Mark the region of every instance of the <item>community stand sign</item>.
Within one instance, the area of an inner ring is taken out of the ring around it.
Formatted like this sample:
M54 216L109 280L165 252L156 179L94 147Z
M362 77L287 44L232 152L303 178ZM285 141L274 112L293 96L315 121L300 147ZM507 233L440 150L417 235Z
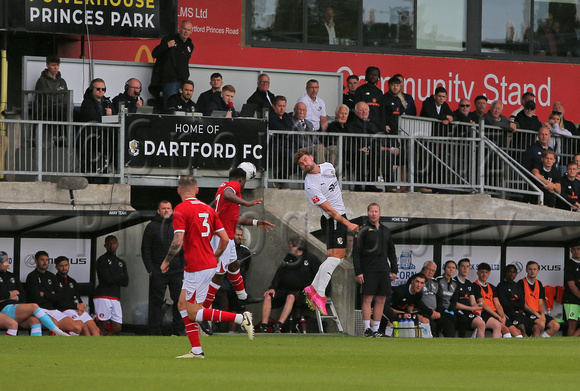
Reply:
M228 170L245 161L253 163L258 170L263 169L262 161L265 161L266 151L267 123L260 120L164 115L142 115L137 114L126 116L126 137L125 159L127 167L173 168L185 169L194 168Z

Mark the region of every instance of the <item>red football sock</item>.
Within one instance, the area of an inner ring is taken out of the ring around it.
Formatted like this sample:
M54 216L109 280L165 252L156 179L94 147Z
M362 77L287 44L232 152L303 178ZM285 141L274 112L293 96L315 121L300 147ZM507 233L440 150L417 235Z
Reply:
M201 348L200 340L199 335L199 327L197 322L192 322L187 315L183 319L185 326L186 333L191 344L192 348L199 347Z
M235 291L237 292L245 290L245 287L243 277L241 276L240 269L237 270L237 271L233 273L229 272L227 274L228 279L232 285Z
M218 291L220 287L220 285L218 285L212 282L210 282L208 292L206 296L206 298L203 304L203 308L208 308L212 306L214 299L215 301L215 296Z
M203 309L202 316L202 321L223 322L234 322L237 314L235 313L223 311L212 309ZM195 319L199 319L199 311L198 313Z

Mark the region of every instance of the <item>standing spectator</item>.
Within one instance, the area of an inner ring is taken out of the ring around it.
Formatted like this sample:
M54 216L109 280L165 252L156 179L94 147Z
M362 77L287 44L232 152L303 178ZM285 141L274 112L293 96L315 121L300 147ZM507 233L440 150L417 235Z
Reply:
M215 111L227 111L226 117L230 118L240 116L237 112L234 107L233 101L235 96L236 91L234 86L228 84L223 87L220 94L214 94L211 101L208 104L206 108L208 115L210 115Z
M189 20L184 20L181 24L178 33L164 37L159 44L152 50L152 55L156 60L152 73L150 90L152 89L163 92L163 102L165 106L169 97L177 93L181 84L189 79L189 62L194 49L194 45L190 37L194 25ZM152 91L153 95L157 96L158 94Z
M182 83L178 93L173 95L168 99L165 107L165 111L170 112L180 111L181 112L191 112L198 111L195 104L191 98L193 94L194 90L194 85L193 81L189 80Z
M526 277L519 281L520 290L524 292L525 302L526 326L526 334L533 337L552 337L559 329L561 325L549 315L545 314L545 293L543 285L537 278L539 271L539 266L537 262L533 261L529 261L526 265Z
M46 251L40 250L35 255L35 260L36 268L27 275L25 286L27 295L28 302L37 304L42 309L51 317L57 327L63 331L68 332L73 332L78 335L82 333L83 323L79 321L75 321L56 309L56 304L63 298L63 292L62 288L58 283L54 274L48 271L49 257Z
M355 92L359 85L359 79L357 75L349 75L346 80L347 86L348 91L343 94L343 102L350 110L354 110L355 103Z
M365 83L357 88L354 99L355 100L355 104L359 102L366 102L369 108L369 118L380 131L386 130L385 126L384 111L382 104L383 100L383 91L376 86L381 77L379 68L374 66L370 66L366 69L365 76Z
M541 181L542 185L540 188L544 194L544 205L551 207L555 207L555 203L556 197L554 193L561 194L560 173L559 168L555 165L556 159L556 155L554 151L549 150L542 153L542 164L537 166L532 169L532 174Z
M444 274L436 278L435 280L439 285L436 296L437 302L437 312L439 312L441 316L438 322L438 332L433 332L435 337L437 337L440 331L444 337L455 337L455 331L456 317L457 291L458 283L453 280L457 267L454 261L450 260L444 264Z
M503 103L498 100L494 100L491 104L490 109L488 113L484 115L485 124L499 127L506 131L516 132L517 126L515 122L512 122L506 117L501 114L503 109Z
M90 86L85 93L83 101L81 105L80 112L81 121L89 122L90 121L102 122L102 115L113 115L112 104L108 97L105 97L106 87L104 80L100 78L96 78L91 81Z
M382 104L384 111L384 118L386 126L386 130L389 134L398 135L399 118L404 112L406 108L406 101L401 91L402 85L401 80L396 77L391 77L388 81L388 91L382 97Z
M319 87L319 82L314 79L310 79L306 85L306 93L300 97L297 101L305 104L307 109L307 119L314 125L314 131L326 131L328 124L325 104L323 100L318 97Z
M535 97L534 93L527 91L529 92L524 92L522 95L521 102L521 106L513 112L511 114L509 118L509 119L513 121L518 114L520 112L524 110L524 106L526 102L530 101L534 101L535 103Z
M541 157L543 153L548 150L554 150L550 145L549 147L551 137L550 128L544 124L538 131L537 141L529 147L527 149L524 153L522 160L522 166L531 172L534 167L540 165L542 162Z
M270 110L270 113L268 117L269 125L269 129L276 130L288 130L292 129L293 123L292 118L292 114L286 113L286 109L287 99L283 96L279 95L274 97L272 107Z
M565 200L569 202L572 206L565 203L558 198L556 200L556 207L560 209L576 211L580 210L580 204L579 200L580 192L580 180L576 179L578 172L578 165L574 162L569 162L566 168L566 175L560 179L561 195Z
M470 117L470 108L471 104L469 100L465 98L462 98L459 103L458 106L457 111L456 109L453 113L453 117L455 121L463 122L466 123L473 122L473 121Z
M412 116L416 116L417 115L417 111L414 99L411 95L404 92L405 88L405 79L402 74L397 74L392 77L395 77L401 80L402 89L404 98L406 102L406 108L404 112L404 114Z
M210 309L204 309L202 304L206 298L209 284L216 270L216 261L224 252L228 245L228 236L216 212L208 205L200 201L196 198L198 190L196 178L189 176L182 176L178 182L178 193L182 201L176 208L174 215L174 237L167 254L160 268L162 272L166 272L173 257L179 253L183 246L186 263L183 285L178 304L184 322L187 335L191 345L191 351L175 358L201 358L205 357L200 345L198 321L222 321L240 323L246 333L251 341L254 337L254 332L251 313L246 311L242 314L237 314ZM212 250L211 241L214 234L219 241L216 250Z
M105 245L106 253L99 257L96 262L96 270L99 283L96 288L95 292L94 301L95 311L97 315L97 324L102 335L112 336L117 335L122 331L122 310L120 300L121 287L128 287L129 280L126 263L117 257L118 241L115 236L110 235L105 238ZM107 324L110 320L111 329L106 332Z
M221 92L221 88L223 84L223 76L219 73L213 73L210 77L210 89L200 94L197 101L197 107L198 111L202 112L206 116L211 114L207 108L210 102L216 99L218 99Z
M382 337L379 329L386 299L391 296L391 281L395 280L398 272L396 251L390 230L384 225L380 223L380 206L376 203L370 203L367 208L367 215L368 219L355 236L352 255L356 281L362 285L363 302L361 306L365 337ZM373 315L373 323L371 327L371 311ZM374 299L374 307L372 305Z
M247 103L250 104L257 104L260 110L259 113L259 117L262 118L262 109L266 109L271 110L276 95L269 91L270 85L270 79L267 74L263 73L258 77L257 84L257 88L255 92L248 98Z
M56 278L59 286L62 290L62 298L56 305L57 309L70 318L75 321L81 321L83 324L81 335L96 336L100 336L100 331L93 319L87 311L86 306L83 302L81 296L80 289L76 280L68 275L70 266L69 259L65 256L60 256L53 260L57 271Z
M185 262L183 252L179 252L171 261L167 272L162 273L159 267L163 261L173 238L173 210L172 205L168 200L163 200L158 203L157 214L146 227L143 233L141 248L142 259L149 276L149 304L148 319L150 335L162 335L163 305L166 291L169 287L170 298L173 302L172 311L172 334L179 335L183 332L183 323L178 307L178 302L182 284Z
M580 180L580 154L576 154L573 159L573 161L577 164L578 168L577 179Z
M277 322L273 325L272 329L274 333L280 333L283 326L291 312L295 304L305 304L304 296L302 292L306 286L308 286L318 271L320 265L320 261L317 257L306 250L306 240L300 236L292 236L289 240L289 252L277 270L268 290L264 294L264 300L262 308L262 321L260 327L260 331L264 333L267 332L268 324L272 308L284 307Z
M435 90L435 94L425 99L422 107L420 117L426 117L441 120L443 124L449 124L453 119L453 113L446 101L447 97L447 92L445 88L439 85Z
M124 103L125 109L127 109L129 113L136 113L138 107L143 106L143 100L140 96L142 89L142 84L139 80L135 78L131 78L125 82L124 88L124 92L117 95L112 101L113 104L112 107L113 114L119 114L119 106L121 102Z
M61 77L60 68L60 57L55 55L46 56L46 69L42 71L40 76L35 85L35 91L39 93L36 100L42 119L57 121L60 120L66 120L66 113L67 103L65 99L65 93L68 89L66 81Z
M528 130L537 131L541 128L541 122L535 114L536 107L536 103L531 100L524 103L524 109L517 114L515 118L515 121L520 129L524 129Z
M565 287L563 295L563 301L565 314L567 319L568 327L567 336L580 336L580 328L578 328L578 320L580 316L580 240L575 240L570 246L571 257L565 261L564 268L564 279Z
M488 101L487 97L483 95L479 95L474 99L475 110L470 113L469 116L470 120L475 123L479 124L481 119L485 115L487 107L487 103Z
M311 43L338 45L340 36L344 37L344 32L337 27L334 21L334 9L330 6L325 6L321 12L322 20L319 21L308 26L308 42Z

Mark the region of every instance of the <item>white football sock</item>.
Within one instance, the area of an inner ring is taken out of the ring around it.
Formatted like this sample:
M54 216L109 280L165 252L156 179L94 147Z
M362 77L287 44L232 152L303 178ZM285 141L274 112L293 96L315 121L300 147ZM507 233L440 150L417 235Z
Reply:
M341 259L334 257L328 257L322 264L319 269L312 283L312 285L316 291L320 296L325 297L326 295L325 291L331 279L333 273L336 268L340 263Z

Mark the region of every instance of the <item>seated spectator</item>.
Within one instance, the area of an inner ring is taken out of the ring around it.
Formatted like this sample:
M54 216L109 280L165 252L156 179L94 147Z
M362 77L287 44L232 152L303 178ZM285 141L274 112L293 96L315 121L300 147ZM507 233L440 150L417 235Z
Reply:
M326 131L328 123L326 113L326 109L324 101L318 96L319 90L319 82L314 79L310 79L306 85L306 93L300 97L297 101L305 104L307 111L307 119L312 123L314 131Z
M543 164L537 166L532 169L532 174L542 182L543 186L539 185L544 195L544 205L551 207L555 207L555 203L556 197L554 193L561 194L561 189L560 180L561 176L558 168L555 164L556 160L556 154L553 150L543 151L541 159Z
M456 272L457 267L454 261L450 260L444 264L444 274L435 279L438 285L436 296L437 305L436 310L440 313L441 317L438 321L437 331L432 330L434 336L438 337L439 333L442 333L444 337L455 337L455 331L456 317L455 315L457 311L456 307L457 301L457 282L453 280L453 277Z
M560 127L565 129L569 131L572 135L580 135L580 129L577 129L573 121L569 121L564 117L565 111L563 104L560 102L555 102L553 105L553 109L552 113L555 114L559 114L561 117L561 122Z
M106 91L106 86L104 80L100 78L97 78L92 80L90 86L84 94L84 99L81 105L80 112L80 117L81 121L88 122L93 121L102 122L102 115L111 115L113 114L111 101L106 97L104 95Z
M412 116L416 116L417 115L417 111L414 99L411 95L404 92L405 80L405 79L402 74L397 74L392 77L395 77L401 80L402 89L404 98L406 102L406 108L404 112L404 114Z
M260 326L260 331L266 334L272 308L278 308L283 307L282 312L277 322L273 325L272 330L275 333L281 333L282 328L293 308L295 304L305 305L305 297L302 293L303 289L309 285L317 273L321 263L318 258L306 250L306 241L302 236L291 236L288 243L289 251L282 263L278 268L269 288L264 294L264 299L262 309L262 322Z
M10 266L7 252L2 251L0 257L0 328L5 328L7 336L17 336L19 326L30 329L30 336L42 336L42 325L53 333L60 336L69 336L56 326L52 318L36 304L30 303L25 305L26 299L26 292L19 279L16 275L8 271Z
M567 210L578 211L580 207L579 197L580 193L580 180L577 179L578 169L576 162L569 162L566 168L566 175L560 179L561 195L564 199L572 205L572 207L562 201L558 197L556 200L556 207L560 209Z
M473 122L473 121L470 117L470 107L471 105L469 100L464 98L462 98L459 103L458 106L457 111L456 109L453 113L453 117L454 121L457 121L466 123Z
M457 301L456 306L457 312L456 316L458 336L464 338L468 329L473 329L472 338L485 338L485 323L481 317L481 313L482 305L476 303L473 284L467 279L470 269L470 259L464 258L458 262L458 275L453 279L457 284Z
M522 95L521 102L521 106L513 112L512 112L510 116L510 120L515 121L515 118L519 113L520 112L524 110L524 106L526 102L530 101L534 101L535 103L535 95L531 92L524 92Z
M426 117L441 120L445 124L449 124L453 119L453 113L450 107L446 102L447 96L447 92L445 88L441 86L439 86L435 89L435 93L426 99L423 104L420 115L422 117Z
M211 88L208 90L200 94L197 101L197 110L203 113L204 116L211 115L207 108L209 104L212 100L217 100L221 92L221 88L223 84L223 79L221 73L213 73L210 77L210 82Z
M566 260L564 264L564 285L565 287L562 300L564 305L565 317L567 318L568 328L567 335L576 337L580 336L580 328L578 328L578 319L580 315L580 239L575 239L570 245L570 249L571 257Z
M66 332L73 332L78 335L82 334L83 324L81 321L75 321L56 309L56 304L62 299L63 293L63 288L58 282L54 274L48 271L49 257L47 253L41 250L35 254L35 260L36 268L27 275L25 286L28 301L36 304L48 314L58 328Z
M405 112L407 103L401 91L402 89L402 84L400 79L393 76L388 81L388 91L382 97L384 112L384 119L386 126L386 131L390 134L397 135L399 126L399 117Z
M165 111L170 113L178 111L181 112L192 112L197 111L196 105L191 98L193 94L194 90L194 85L193 81L189 80L180 84L182 85L179 90L179 93L175 94L168 99L165 107Z
M276 130L291 130L294 124L292 120L292 115L286 112L286 107L287 101L284 96L279 95L273 98L273 102L268 118L269 125L269 129Z
M526 335L534 337L553 337L560 327L559 323L550 316L545 313L546 309L545 304L545 293L543 285L537 278L539 271L539 266L537 262L533 261L529 261L526 265L526 277L519 281L520 291L524 291L525 303L525 318Z
M219 95L215 94L212 101L210 101L207 107L207 112L211 115L213 111L227 111L226 117L230 118L234 117L238 117L239 115L235 109L233 102L235 94L235 88L231 85L225 85Z
M347 133L347 127L346 127L349 116L349 108L347 104L338 105L335 111L335 120L328 125L327 132L330 133Z
M496 126L501 128L507 131L516 132L517 128L516 123L512 122L506 117L501 114L503 109L503 104L500 100L496 100L491 103L490 109L488 113L484 115L484 120L486 125Z
M519 129L523 129L528 130L537 131L541 128L541 123L537 116L535 115L536 105L535 101L529 100L524 105L524 109L516 115L515 120Z
M257 88L255 92L249 97L246 103L250 104L254 104L258 105L259 109L259 118L263 117L262 116L262 109L271 109L274 102L275 94L269 91L270 85L270 77L264 73L259 76L257 82Z
M41 115L40 118L44 119L57 121L66 119L66 113L67 103L65 99L65 94L60 94L68 91L67 83L61 76L59 69L61 60L57 55L46 56L46 69L42 71L40 76L36 83L35 88L36 92L45 93L37 95L36 102Z
M113 114L119 114L119 106L121 102L124 103L125 109L127 109L129 113L136 113L138 107L143 106L143 100L140 96L142 89L142 85L140 81L136 78L132 78L127 80L124 87L124 92L117 95L112 101L113 105L112 106Z
M522 320L524 310L525 300L523 291L520 291L520 287L515 280L517 276L517 269L515 265L511 264L504 267L504 279L497 286L497 296L502 307L506 318L506 322L505 325L510 328L515 327L520 331L520 335L515 335L516 338L522 338L521 332L525 330Z
M359 102L366 102L369 108L369 118L377 128L381 131L385 130L384 113L382 103L383 92L377 85L381 78L379 68L374 66L370 66L366 68L365 77L365 84L359 86L355 92L355 98L354 96L355 105Z
M548 125L543 125L538 132L537 141L529 147L528 147L524 153L522 161L522 164L530 173L534 167L542 163L541 159L542 153L548 150L553 150L553 148L549 146L551 135Z
M307 119L307 106L302 102L297 102L294 108L294 114L292 118L293 124L292 130L298 133L289 137L289 145L293 155L295 153L300 149L305 148L319 161L324 162L329 162L334 165L336 162L336 147L330 144L328 150L318 137L310 135L300 134L300 132L312 132L314 131L312 122Z
M507 320L500 302L499 301L496 288L487 281L491 272L491 266L487 263L483 262L478 265L477 272L478 278L473 285L473 289L476 300L482 307L481 316L485 324L486 329L491 329L493 338L510 338L521 334L517 327L513 326L509 329L506 323Z
M482 118L483 118L486 112L487 108L487 104L488 100L486 96L482 95L478 95L474 100L475 110L470 113L469 116L470 120L475 123L479 124L481 119Z
M348 91L343 94L343 104L347 106L350 110L354 110L355 103L355 92L359 85L359 79L357 75L349 75L346 80L347 84Z

